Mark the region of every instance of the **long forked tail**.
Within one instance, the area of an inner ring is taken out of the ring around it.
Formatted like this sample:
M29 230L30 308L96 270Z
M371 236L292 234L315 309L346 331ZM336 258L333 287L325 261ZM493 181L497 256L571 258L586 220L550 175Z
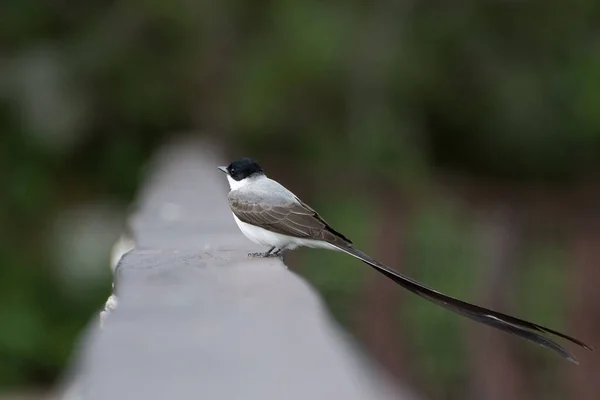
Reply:
M515 317L497 312L465 302L443 294L393 270L380 263L361 251L349 245L331 244L336 248L362 261L406 289L445 308L476 321L523 338L555 352L573 363L578 364L577 360L572 353L538 333L545 333L554 334L572 342L588 350L593 350L592 348L579 340L556 331Z

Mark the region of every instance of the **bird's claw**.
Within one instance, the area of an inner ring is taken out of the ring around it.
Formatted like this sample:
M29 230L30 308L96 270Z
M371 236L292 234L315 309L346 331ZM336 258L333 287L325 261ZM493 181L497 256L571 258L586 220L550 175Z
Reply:
M268 258L277 257L281 258L282 257L282 253L283 252L280 251L276 252L258 252L248 253L248 257L253 258Z
M269 257L272 255L267 252L261 253L263 252L255 252L251 253L248 253L248 257L253 258L264 258Z

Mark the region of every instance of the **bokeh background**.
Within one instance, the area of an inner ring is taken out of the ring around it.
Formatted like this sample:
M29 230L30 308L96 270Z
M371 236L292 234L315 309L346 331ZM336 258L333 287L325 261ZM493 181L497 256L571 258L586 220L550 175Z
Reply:
M251 155L363 249L397 269L447 293L562 330L598 347L600 336L600 3L591 0L528 2L305 0L253 1L125 0L120 2L7 0L0 2L0 390L0 398L45 391L57 381L82 328L102 306L110 291L109 251L125 224L128 208L143 178L145 163L162 142L181 132L210 136L234 158ZM403 291L360 264L336 254L308 250L289 255L289 265L312 282L323 295L334 315L393 375L428 399L597 399L600 392L599 355L574 349L582 364L574 366L537 347L470 322Z

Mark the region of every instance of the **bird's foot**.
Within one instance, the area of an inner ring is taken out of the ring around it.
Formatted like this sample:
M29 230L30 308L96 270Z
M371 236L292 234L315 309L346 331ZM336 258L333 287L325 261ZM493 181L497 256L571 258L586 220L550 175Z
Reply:
M276 248L272 248L268 251L263 253L261 252L250 253L249 252L248 257L253 258L266 258L277 257L282 258L283 253L281 249L276 249L276 251L272 251Z
M261 252L255 252L253 253L248 253L248 257L253 258L266 258L275 257L279 256L279 253Z

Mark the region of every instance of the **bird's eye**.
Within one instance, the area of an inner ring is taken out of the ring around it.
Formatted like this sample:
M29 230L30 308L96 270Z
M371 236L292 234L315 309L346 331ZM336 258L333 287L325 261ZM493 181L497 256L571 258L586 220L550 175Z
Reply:
M233 167L231 170L230 168L230 173L231 175L235 174L236 171Z

